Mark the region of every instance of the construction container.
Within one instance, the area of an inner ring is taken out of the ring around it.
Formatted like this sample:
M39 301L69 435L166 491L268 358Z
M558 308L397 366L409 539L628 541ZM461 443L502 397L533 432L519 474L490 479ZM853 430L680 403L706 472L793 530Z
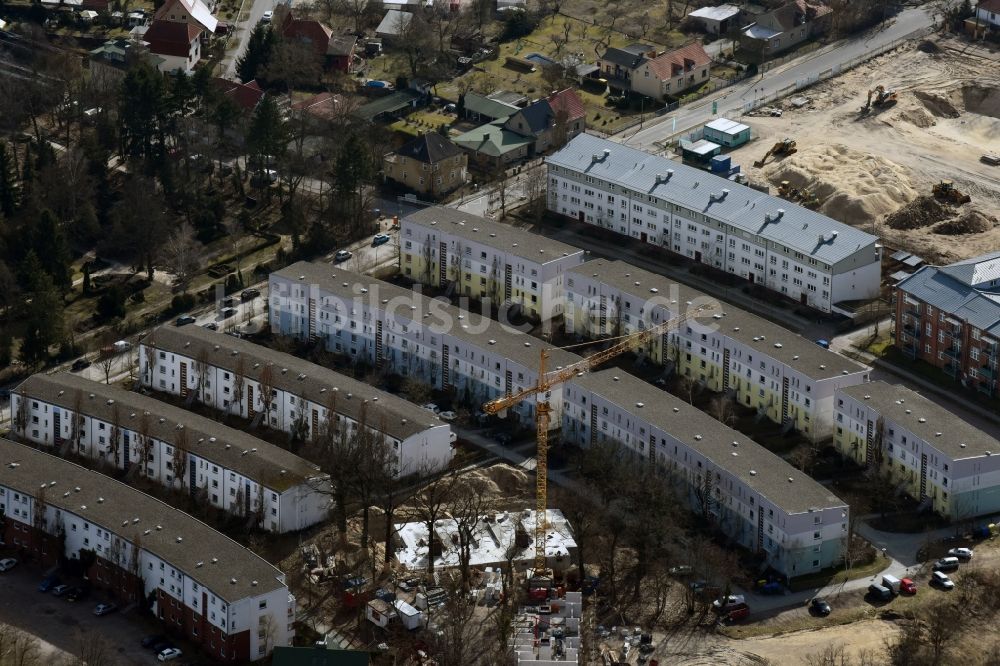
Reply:
M731 157L727 155L717 155L711 158L711 171L714 173L727 171L730 169Z

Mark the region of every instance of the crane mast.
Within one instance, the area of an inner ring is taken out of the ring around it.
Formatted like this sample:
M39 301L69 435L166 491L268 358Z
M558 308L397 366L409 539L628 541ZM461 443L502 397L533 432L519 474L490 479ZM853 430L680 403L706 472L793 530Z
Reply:
M533 396L542 396L536 402L536 438L537 443L536 464L535 566L536 576L546 569L545 543L547 528L546 512L547 508L547 471L548 429L551 410L546 393L556 386L636 347L694 317L710 315L714 312L716 306L702 305L693 310L646 329L620 337L615 344L580 361L551 372L546 372L546 362L549 357L549 350L541 349L536 385L510 395L500 397L485 403L482 408L486 414L497 414Z

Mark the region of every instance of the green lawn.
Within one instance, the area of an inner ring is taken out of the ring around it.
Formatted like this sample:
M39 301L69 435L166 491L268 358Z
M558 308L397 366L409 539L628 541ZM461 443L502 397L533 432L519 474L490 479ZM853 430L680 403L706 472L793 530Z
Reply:
M390 125L391 130L414 136L418 136L429 131L437 131L439 127L446 126L450 126L456 117L439 113L422 111L411 113L406 117L395 122Z

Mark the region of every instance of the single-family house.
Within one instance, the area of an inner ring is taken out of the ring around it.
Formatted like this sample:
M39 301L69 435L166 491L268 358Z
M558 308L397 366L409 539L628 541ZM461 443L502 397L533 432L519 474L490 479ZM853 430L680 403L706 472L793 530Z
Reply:
M726 35L731 31L739 27L740 8L729 3L714 7L703 7L688 14L688 18L702 28L707 33L713 35Z
M762 62L779 53L826 32L830 24L832 8L819 4L811 4L805 0L794 0L755 17L755 21L745 27L739 37L739 47L751 61Z
M453 142L468 153L474 164L483 170L491 170L529 157L530 149L534 142L533 138L505 128L505 120L501 119L484 125L454 137Z
M99 89L108 90L117 89L130 67L139 60L145 60L157 68L162 59L149 53L147 45L140 41L119 38L106 41L103 45L90 51L87 61L90 72L90 79Z
M608 85L613 89L625 91L631 91L631 81L634 71L647 60L656 57L655 46L635 43L621 48L609 47L599 59L597 64L600 72L600 76L608 81Z
M309 119L322 122L342 118L347 109L346 103L341 95L328 92L323 92L298 102L292 105L292 110L307 115Z
M555 121L557 128L557 134L561 134L565 129L565 136L556 136L556 143L561 145L585 130L586 110L582 100L577 92L570 87L560 91L553 92L547 99L555 115Z
M385 178L416 192L435 197L448 193L465 183L467 174L468 156L464 151L438 132L429 132L405 144L395 151L388 153L383 160L383 170Z
M201 0L167 0L154 15L154 21L165 21L187 23L195 25L207 34L214 34L218 26L218 21L212 14L208 6Z
M223 97L229 97L241 111L248 113L252 112L264 97L266 93L254 79L247 83L242 83L218 77L213 77L212 84Z
M405 33L413 17L412 13L395 9L388 10L376 29L376 36L387 40L400 37Z
M200 37L203 30L197 23L155 19L143 36L143 40L148 43L150 52L162 59L157 68L163 73L180 71L186 74L190 73L200 60L201 50Z
M994 29L1000 29L1000 0L983 0L976 5L975 18L978 22L988 24Z
M516 104L501 99L497 99L496 95L486 96L471 91L463 95L460 102L461 115L466 119L475 122L489 122L507 118L520 108Z
M285 5L280 5L276 12L275 23L280 26L280 33L284 39L298 41L307 45L314 50L325 67L348 73L352 70L357 39L356 35L334 35L332 29L319 21L294 17L292 10Z
M693 42L685 46L666 52L652 58L646 58L631 73L631 90L656 100L661 101L709 81L711 59L700 42Z

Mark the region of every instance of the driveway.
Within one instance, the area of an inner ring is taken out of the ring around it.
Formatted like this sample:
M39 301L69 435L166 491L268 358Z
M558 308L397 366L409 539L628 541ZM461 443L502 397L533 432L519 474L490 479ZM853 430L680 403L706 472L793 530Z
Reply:
M81 642L102 639L107 642L109 651L104 662L125 665L147 665L156 663L155 656L140 646L141 637L160 632L159 623L151 618L142 617L132 608L101 617L94 616L92 612L95 605L106 599L99 594L93 594L88 600L73 603L36 590L45 572L22 563L12 571L0 574L0 622L17 627L39 638L48 644L44 648L48 656L57 650L76 656L80 653Z

